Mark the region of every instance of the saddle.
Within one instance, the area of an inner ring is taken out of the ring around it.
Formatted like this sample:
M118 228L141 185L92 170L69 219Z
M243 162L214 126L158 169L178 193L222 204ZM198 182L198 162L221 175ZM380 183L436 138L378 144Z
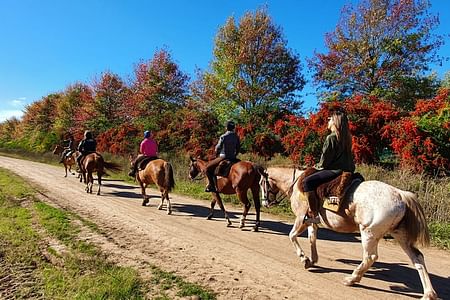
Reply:
M158 159L158 157L154 156L150 157L146 157L139 162L138 167L137 165L138 170L144 170L147 165L150 161Z
M240 162L242 160L235 158L237 159L230 160L226 159L220 162L218 166L216 168L214 172L214 175L224 177L228 177L230 171L232 166L236 163Z
M335 178L328 182L323 183L316 188L315 194L319 203L321 207L336 212L338 211L347 193L350 189L364 181L364 177L359 173L343 172ZM300 177L298 181L300 191L302 195L302 200L307 201L305 196L303 195L304 191L303 186L303 180L308 176L318 171L317 169L311 167L305 170Z

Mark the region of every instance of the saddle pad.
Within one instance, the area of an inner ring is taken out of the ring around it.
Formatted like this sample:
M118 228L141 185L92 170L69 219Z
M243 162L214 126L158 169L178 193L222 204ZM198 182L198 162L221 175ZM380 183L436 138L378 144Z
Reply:
M228 177L230 171L232 166L236 163L241 161L238 159L234 159L236 160L224 160L219 163L214 172L215 175L218 176L224 177Z

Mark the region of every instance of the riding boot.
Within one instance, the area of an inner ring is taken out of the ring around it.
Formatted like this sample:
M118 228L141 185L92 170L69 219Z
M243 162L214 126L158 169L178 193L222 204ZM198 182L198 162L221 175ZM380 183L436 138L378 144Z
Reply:
M216 192L216 186L215 182L216 180L214 175L207 172L208 184L205 190L205 192Z
M305 216L305 222L307 219L309 223L320 223L320 219L318 216L319 209L319 205L317 197L314 190L309 192L305 192L305 195L308 201L308 203L309 207L306 215Z
M133 165L130 172L128 174L129 176L134 177L136 176L136 166L134 163Z

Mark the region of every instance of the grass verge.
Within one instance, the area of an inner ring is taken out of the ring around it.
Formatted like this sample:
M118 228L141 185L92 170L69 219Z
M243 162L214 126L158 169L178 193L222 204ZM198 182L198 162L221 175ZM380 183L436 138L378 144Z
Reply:
M185 296L198 295L203 299L214 299L214 294L195 284L189 283L171 273L162 271L152 265L151 270L154 277L150 280L144 281L133 268L119 266L108 261L107 256L98 249L95 244L88 243L79 238L80 225L97 231L95 224L83 220L72 213L53 207L34 198L34 190L20 178L8 171L0 169L0 286L0 299L9 299L43 299L145 299L164 298L168 293ZM174 284L168 286L167 281L161 279L161 274L168 278L175 278ZM73 222L79 219L83 222Z

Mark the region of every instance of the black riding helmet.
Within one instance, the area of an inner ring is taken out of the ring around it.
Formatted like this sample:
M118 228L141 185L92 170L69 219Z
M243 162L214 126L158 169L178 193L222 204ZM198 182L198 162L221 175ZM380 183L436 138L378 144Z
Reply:
M235 123L233 121L229 120L228 122L227 120L226 127L228 131L233 131L235 128Z

